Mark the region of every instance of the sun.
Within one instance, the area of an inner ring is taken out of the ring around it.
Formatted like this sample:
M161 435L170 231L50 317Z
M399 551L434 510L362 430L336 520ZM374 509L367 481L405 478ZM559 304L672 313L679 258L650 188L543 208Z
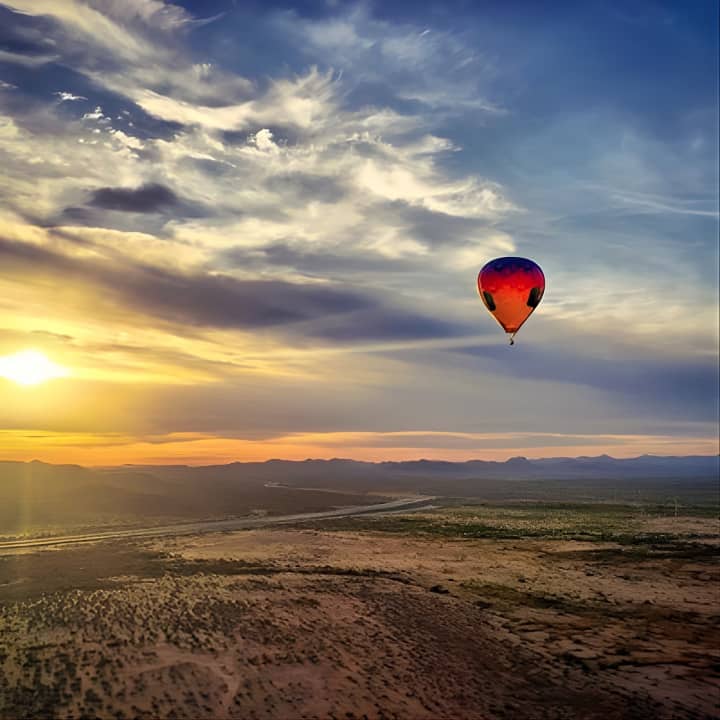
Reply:
M53 362L42 353L35 350L24 350L0 358L0 376L21 385L35 385L56 378L65 377L70 374L67 369Z

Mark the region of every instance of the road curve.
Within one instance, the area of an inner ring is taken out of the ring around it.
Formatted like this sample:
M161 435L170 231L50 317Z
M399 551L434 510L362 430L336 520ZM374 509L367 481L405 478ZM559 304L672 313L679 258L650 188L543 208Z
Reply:
M193 522L124 530L120 529L95 533L12 540L0 542L0 551L84 543L115 539L149 538L229 531L308 521L329 518L346 517L356 515L372 515L403 511L410 512L428 508L435 497L423 496L415 496L372 505L350 506L319 512L256 518L239 518L223 520Z

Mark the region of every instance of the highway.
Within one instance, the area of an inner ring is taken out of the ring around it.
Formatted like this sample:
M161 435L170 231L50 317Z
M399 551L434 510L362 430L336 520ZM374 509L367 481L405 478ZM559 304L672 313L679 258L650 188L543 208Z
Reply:
M181 523L143 528L119 529L83 534L9 540L0 542L0 551L35 548L85 543L118 539L137 539L231 531L331 518L345 517L357 515L375 515L399 512L411 512L432 507L431 502L437 498L426 496L414 496L371 505L349 506L320 512L276 516L254 517L245 517L221 520L211 520Z

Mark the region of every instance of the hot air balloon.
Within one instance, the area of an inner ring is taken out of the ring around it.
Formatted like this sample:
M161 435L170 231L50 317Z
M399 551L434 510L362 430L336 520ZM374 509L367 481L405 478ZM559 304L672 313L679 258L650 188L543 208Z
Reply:
M514 336L542 299L545 288L545 277L540 267L533 260L517 257L502 257L490 261L481 270L478 276L478 289L485 306L503 328L510 336L510 344L514 345Z

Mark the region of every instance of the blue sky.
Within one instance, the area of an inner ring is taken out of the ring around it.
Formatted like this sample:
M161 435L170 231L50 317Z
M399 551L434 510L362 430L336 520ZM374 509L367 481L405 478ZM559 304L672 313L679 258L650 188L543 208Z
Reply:
M0 8L0 356L35 347L68 369L68 376L31 391L0 379L0 425L6 457L116 461L208 461L279 456L430 457L505 457L609 451L616 455L718 451L718 12L716 3L604 2L513 3L165 2L158 0L9 0ZM508 253L531 257L543 267L549 284L542 304L511 347L476 295L476 273L488 259Z

